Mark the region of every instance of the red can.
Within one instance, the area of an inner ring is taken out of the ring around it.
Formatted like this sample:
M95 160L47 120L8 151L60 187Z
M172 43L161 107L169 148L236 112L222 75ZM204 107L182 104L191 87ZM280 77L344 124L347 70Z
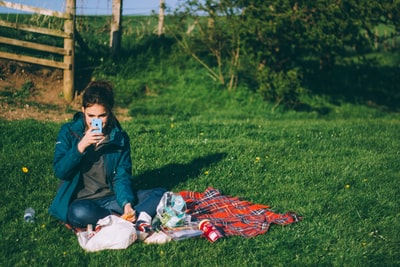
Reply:
M203 231L203 235L211 242L214 242L223 236L210 221L211 220L206 219L199 222L199 229Z

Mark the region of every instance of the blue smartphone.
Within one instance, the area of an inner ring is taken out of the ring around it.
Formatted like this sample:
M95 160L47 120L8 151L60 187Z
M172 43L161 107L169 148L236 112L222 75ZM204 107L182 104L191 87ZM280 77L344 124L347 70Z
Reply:
M91 131L97 133L101 133L102 131L102 120L97 118L93 118L95 119L92 119L91 124L92 128L98 128L94 130Z

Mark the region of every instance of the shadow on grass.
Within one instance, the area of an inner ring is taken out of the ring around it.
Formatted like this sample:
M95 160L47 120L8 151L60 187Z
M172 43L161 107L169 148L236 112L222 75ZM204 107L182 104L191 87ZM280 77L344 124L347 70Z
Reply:
M342 66L335 66L328 70L315 70L305 75L305 81L306 87L310 89L311 94L328 96L332 104L339 105L344 102L355 104L367 105L384 111L395 112L400 110L400 84L399 67L381 66L378 64L366 64L358 64Z
M169 164L161 168L147 171L137 176L133 176L133 187L136 191L136 189L147 189L151 188L160 187L170 190L176 185L198 176L204 168L221 160L228 154L224 153L217 153L206 156L194 159L190 162L186 164Z

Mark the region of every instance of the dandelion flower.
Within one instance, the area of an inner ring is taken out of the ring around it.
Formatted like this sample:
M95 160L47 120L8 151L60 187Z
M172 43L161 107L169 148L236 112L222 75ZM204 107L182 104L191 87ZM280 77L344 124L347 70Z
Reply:
M255 163L256 163L260 162L261 158L260 157L256 157L255 159Z
M175 126L174 123L171 123L170 126L172 128L176 127Z
M24 173L28 173L28 171L29 171L27 167L23 166L22 169L23 174Z
M209 171L205 171L204 174L207 175L209 174Z
M350 187L349 183L348 185L347 183L345 186L345 189L349 189Z

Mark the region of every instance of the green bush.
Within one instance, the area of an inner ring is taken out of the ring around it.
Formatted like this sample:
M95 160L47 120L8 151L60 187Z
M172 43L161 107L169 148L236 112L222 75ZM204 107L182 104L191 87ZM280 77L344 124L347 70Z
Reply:
M278 72L274 72L267 68L263 68L265 69L258 71L259 91L265 100L276 103L276 105L283 105L291 109L295 108L301 104L299 99L301 94L305 94L305 90L302 86L302 82L298 70L290 70L286 72L282 71Z
M217 83L230 90L243 83L252 91L256 85L266 100L289 107L296 107L296 103L306 91L301 89L308 86L299 77L299 73L310 73L320 69L328 71L341 61L350 56L360 57L377 49L377 42L384 44L386 40L394 40L398 36L400 7L398 3L388 0L377 2L358 1L354 0L345 2L319 1L299 2L287 0L273 1L246 0L200 1L185 1L177 13L172 30L183 50L195 59ZM376 35L377 29L384 26L391 34ZM312 59L317 63L308 66L303 62ZM251 77L258 77L259 85L251 81ZM266 70L259 73L259 66L264 66Z

